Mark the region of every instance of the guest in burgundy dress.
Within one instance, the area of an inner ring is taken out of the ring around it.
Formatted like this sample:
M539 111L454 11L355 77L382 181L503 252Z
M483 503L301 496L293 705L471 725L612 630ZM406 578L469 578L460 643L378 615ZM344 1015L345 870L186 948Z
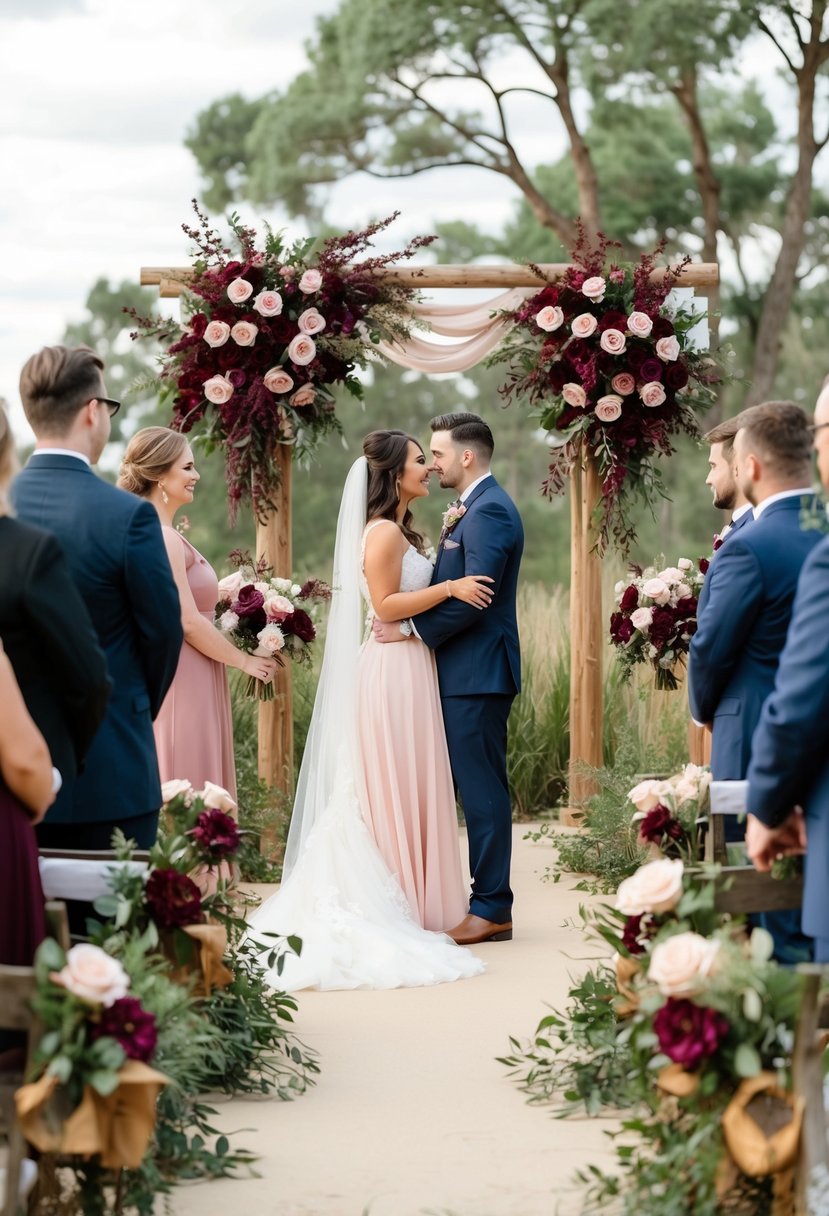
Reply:
M198 790L209 780L229 791L235 802L236 786L230 701L225 667L235 667L267 683L278 666L272 658L248 655L234 647L213 624L213 612L218 596L216 575L209 564L173 526L174 515L183 506L191 503L199 477L188 442L182 434L160 426L139 430L129 442L122 463L119 486L151 501L159 514L168 555L180 597L184 641L176 676L154 725L161 780L186 779Z

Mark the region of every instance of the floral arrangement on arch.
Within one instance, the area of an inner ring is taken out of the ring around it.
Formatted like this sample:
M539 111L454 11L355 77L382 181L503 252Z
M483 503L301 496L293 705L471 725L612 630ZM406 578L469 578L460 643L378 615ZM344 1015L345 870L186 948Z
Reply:
M543 491L548 495L563 493L571 471L585 448L595 457L601 481L601 500L596 511L597 547L601 553L611 541L625 554L636 536L631 510L638 499L653 507L657 496L664 493L658 460L674 452L673 439L681 433L699 435L695 412L711 406L718 377L712 357L691 347L687 333L701 318L685 309L668 307L666 300L688 259L654 277L657 259L664 250L664 243L633 266L613 262L608 254L616 243L601 237L592 245L582 229L569 268L561 281L549 284L507 316L515 324L489 362L508 364L508 377L500 391L505 400L522 399L538 411L541 426L557 437Z
M679 684L674 669L683 663L697 626L698 597L708 568L708 559L702 558L695 563L686 558L680 558L676 567L663 567L659 563L644 569L634 564L630 568L634 576L630 582L618 581L615 587L616 608L611 615L609 629L610 639L616 650L624 681L630 680L633 668L640 664L650 664L654 670L656 689L675 690Z
M436 238L415 236L401 251L356 260L400 213L358 231L326 239L318 249L314 238L287 244L281 234L267 229L262 247L257 247L257 234L234 214L228 219L237 250L228 247L193 200L198 226L182 225L195 247L193 271L186 284L191 310L183 327L162 318L143 317L128 309L138 327L132 338L153 337L167 345L160 377L161 390L172 398L173 427L185 432L205 420L207 448L223 447L232 519L242 502L250 502L259 516L272 507L280 476L276 456L278 445L291 445L295 458L310 454L326 432L339 429L333 389L339 384L359 398L363 389L354 369L365 366L379 341L400 339L408 335L415 292L375 273L391 264L409 258Z

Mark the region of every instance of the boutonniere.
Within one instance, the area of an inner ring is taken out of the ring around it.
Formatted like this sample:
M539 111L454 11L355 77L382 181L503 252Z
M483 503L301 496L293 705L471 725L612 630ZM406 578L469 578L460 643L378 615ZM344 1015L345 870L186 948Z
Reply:
M725 537L718 533L714 535L712 548L715 553L723 544Z
M444 533L450 532L457 524L466 513L466 508L462 503L458 502L453 504L443 513L442 520Z

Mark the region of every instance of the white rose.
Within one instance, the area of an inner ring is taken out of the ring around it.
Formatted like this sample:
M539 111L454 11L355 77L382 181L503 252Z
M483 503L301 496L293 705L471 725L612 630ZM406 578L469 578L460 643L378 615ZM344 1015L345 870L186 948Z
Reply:
M594 302L601 302L604 298L606 287L606 281L600 276L594 276L585 280L581 289L582 293L589 299Z
M130 986L130 979L120 962L109 955L98 946L83 943L71 947L66 956L66 963L59 973L52 973L51 979L79 998L90 1003L109 1006L127 994Z
M219 624L222 631L227 632L231 632L235 630L239 623L239 618L237 614L231 610L226 610L221 616L219 620Z
M615 584L614 589L614 594L618 599L621 595L626 589L628 584L622 580L620 580Z
M616 908L626 916L661 913L673 910L679 904L683 891L683 864L681 860L660 859L643 865L631 876L622 882L617 891Z
M295 583L291 585L291 594L294 598L298 597L302 589L301 585Z
M218 583L219 598L222 599L228 598L232 600L236 598L241 587L245 582L242 573L238 570L233 573L222 578Z
M326 325L326 321L316 308L309 308L301 313L297 320L297 324L300 331L307 335L313 335L323 330Z
M667 604L670 598L670 590L666 582L661 577L656 577L646 580L642 587L642 594L660 605Z
M678 568L683 571L689 570L693 568L693 564L690 559L680 558L677 563Z
M652 620L652 609L648 607L639 607L631 615L631 622L636 629L643 631L650 627Z
M271 654L275 654L284 648L285 642L283 634L277 623L268 623L257 635L257 640L264 649Z
M680 571L677 567L667 567L658 573L657 577L661 578L665 582L669 584L678 583L682 581L682 575Z
M166 806L171 801L175 798L181 795L185 795L185 801L187 801L187 794L192 795L193 791L193 787L189 781L184 779L171 779L161 784L162 804Z
M216 809L229 813L236 810L236 803L227 790L214 783L207 781L198 795L207 808Z
M692 589L687 583L681 582L675 586L675 594L677 599L679 600L690 597L692 594Z
M699 991L707 977L712 973L720 946L719 941L711 941L694 932L685 932L673 936L655 946L651 955L648 970L648 976L665 996L679 997L690 996Z
M660 803L666 791L666 783L658 780L646 779L638 784L628 792L627 798L635 805L640 812L646 813Z

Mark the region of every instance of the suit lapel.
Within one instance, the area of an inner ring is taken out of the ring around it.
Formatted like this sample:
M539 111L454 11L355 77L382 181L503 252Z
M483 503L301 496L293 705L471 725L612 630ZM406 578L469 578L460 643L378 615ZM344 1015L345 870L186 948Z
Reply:
M462 527L465 518L471 507L483 492L497 484L494 477L490 474L483 478L463 504L466 514L450 532L443 532L439 541L436 561L433 576L433 581L438 581L437 576L442 556L445 550L446 538Z

